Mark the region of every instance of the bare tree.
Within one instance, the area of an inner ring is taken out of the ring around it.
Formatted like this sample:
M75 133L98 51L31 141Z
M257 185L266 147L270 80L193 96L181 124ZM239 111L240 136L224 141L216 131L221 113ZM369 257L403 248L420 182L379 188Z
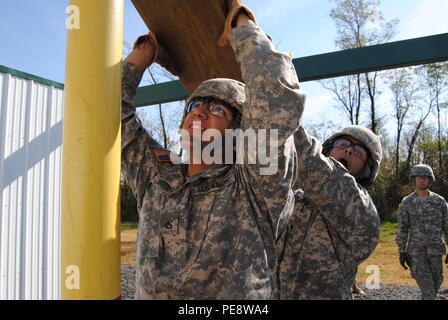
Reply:
M334 132L339 129L340 129L339 125L334 123L333 121L321 120L323 121L315 122L306 122L301 125L311 134L309 135L311 135L317 138L322 143Z
M411 68L404 68L402 69L396 69L391 72L389 77L390 81L389 86L392 93L392 102L394 109L393 113L396 123L395 152L394 156L395 164L395 175L398 176L399 172L400 154L402 133L410 111L416 102L415 96L416 90L415 79L413 79L413 73Z
M441 171L443 165L442 152L442 128L441 115L442 109L446 108L448 104L447 94L448 90L448 63L435 63L421 66L418 70L420 75L424 90L426 91L430 101L434 108L437 119L437 129L438 151L438 166Z
M335 7L331 10L330 15L336 25L337 33L336 45L342 50L374 45L390 41L396 33L395 28L399 20L394 20L386 22L379 8L380 0L329 0L335 2ZM366 73L362 76L349 76L354 78L348 81L354 84L349 90L345 82L340 80L331 82L325 87L335 93L338 101L352 102L343 104L342 105L344 109L348 106L349 113L355 115L349 120L355 124L359 123L359 116L364 96L361 92L365 92L365 96L369 102L369 126L374 133L378 133L380 122L380 117L377 110L376 99L380 93L378 89L377 82L379 75L378 71L373 73ZM341 99L342 95L346 96Z
M415 145L420 132L423 125L430 114L433 108L433 102L430 100L426 107L420 107L420 113L419 118L413 123L406 140L407 144L406 170L408 170L411 166L412 159Z
M162 104L158 104L158 110L159 118L161 125L163 141L163 145L165 149L166 148L168 147L168 140L164 117L162 111ZM158 82L155 78L154 74L153 73L150 68L148 68L148 72L151 78L152 82L152 84L157 84Z
M333 79L325 81L320 82L323 87L333 93L338 103L336 107L342 110L347 116L351 124L359 125L363 88L361 82L361 75L357 74L358 75L347 76L342 79L337 80Z

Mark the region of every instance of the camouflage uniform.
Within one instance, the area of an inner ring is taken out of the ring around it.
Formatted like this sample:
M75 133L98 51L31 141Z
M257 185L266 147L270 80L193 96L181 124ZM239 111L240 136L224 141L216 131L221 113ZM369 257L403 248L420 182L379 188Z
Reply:
M137 200L139 215L136 266L136 299L270 299L272 292L273 272L276 262L275 240L292 211L293 198L292 187L294 168L294 147L291 135L296 131L303 111L304 94L299 91L299 83L289 54L276 53L272 44L257 25L246 25L232 30L231 44L241 65L246 94L241 122L241 129L278 128L278 172L273 176L260 176L259 171L261 165L239 164L211 167L191 177L186 177L186 166L174 164L157 157L158 150L163 148L148 135L135 114L133 98L143 73L130 63L123 64L122 153L124 174Z
M298 157L298 186L302 187L297 191L294 212L279 243L280 263L277 273L278 298L283 299L352 299L351 288L354 282L358 265L370 255L376 246L379 238L380 220L373 202L366 189L356 181L343 165L334 159L323 155L321 145L314 137L310 137L301 126L295 135L295 144ZM377 152L373 157L377 163L372 167L372 173L368 180L370 184L376 176L381 158L381 146L378 138L372 133L365 135L366 129L355 126L350 126L334 135L323 144L328 149L337 136L350 135L362 141L373 141L369 149ZM356 134L347 134L351 130Z
M448 240L448 208L447 203L444 198L437 194L430 191L428 197L420 197L414 192L403 199L399 207L399 222L396 240L400 253L407 253L410 263L412 277L416 280L422 293L421 298L425 300L428 299L435 299L438 291L443 281L443 262L442 257L446 252L445 245L442 239L442 232L447 242ZM426 174L419 174L414 171L415 175L428 175ZM430 179L433 180L432 169L431 174Z

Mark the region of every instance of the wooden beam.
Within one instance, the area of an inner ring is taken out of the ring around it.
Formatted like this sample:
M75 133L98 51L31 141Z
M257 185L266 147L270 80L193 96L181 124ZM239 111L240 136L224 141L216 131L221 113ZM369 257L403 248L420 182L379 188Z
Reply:
M150 31L155 34L159 42L169 51L177 65L180 73L179 77L187 91L191 93L199 84L206 80L219 77L236 79L241 81L242 77L239 65L229 44L224 47L218 47L218 40L224 28L227 9L224 0L150 0L131 0Z

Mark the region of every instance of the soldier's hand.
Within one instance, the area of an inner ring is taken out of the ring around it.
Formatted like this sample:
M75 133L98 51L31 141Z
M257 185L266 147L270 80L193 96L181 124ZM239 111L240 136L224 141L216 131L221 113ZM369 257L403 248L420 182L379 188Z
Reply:
M168 52L157 40L154 34L150 32L148 34L141 36L135 41L134 45L134 49L131 53L126 59L126 61L136 64L139 68L143 70L150 66L153 62L157 63L174 75L178 75L178 70L176 65Z
M404 252L400 252L400 255L399 260L402 267L407 270L408 268L407 266L411 267L410 266L410 264L408 255Z
M172 57L166 48L158 42L154 34L154 33L149 32L148 36L151 42L155 45L156 49L155 62L157 63L168 71L172 74L176 76L179 75L179 71L177 65Z
M242 4L240 0L227 0L228 9L228 13L226 18L225 23L224 29L220 37L218 42L219 46L225 46L229 41L229 35L232 27L238 26L250 23L255 23L256 20L254 15L249 8Z
M151 65L154 60L156 52L156 48L155 45L147 40L147 35L141 36L135 41L132 52L126 57L125 61L132 63L137 66L137 68L143 71Z

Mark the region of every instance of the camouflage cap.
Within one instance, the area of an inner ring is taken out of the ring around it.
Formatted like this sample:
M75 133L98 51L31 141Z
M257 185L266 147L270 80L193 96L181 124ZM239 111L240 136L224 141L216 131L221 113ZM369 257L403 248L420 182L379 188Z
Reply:
M435 176L434 176L432 168L428 165L424 164L416 164L411 170L410 176L409 177L411 181L413 177L418 176L426 176L430 178L431 182L434 182L435 180Z
M382 146L379 137L370 130L368 128L357 125L351 125L345 127L334 133L324 142L323 147L323 153L326 154L331 152L332 146L334 141L339 137L344 136L348 136L360 141L365 145L370 152L370 158L367 162L368 168L370 169L370 173L369 177L358 182L362 185L366 187L370 186L375 179L379 171L380 165L382 158Z
M214 79L206 80L199 85L189 97L186 102L182 119L181 124L181 128L188 111L188 105L190 102L192 100L199 97L212 97L219 100L226 102L236 109L241 114L243 109L243 105L245 101L245 84L236 80L224 78L216 78Z

